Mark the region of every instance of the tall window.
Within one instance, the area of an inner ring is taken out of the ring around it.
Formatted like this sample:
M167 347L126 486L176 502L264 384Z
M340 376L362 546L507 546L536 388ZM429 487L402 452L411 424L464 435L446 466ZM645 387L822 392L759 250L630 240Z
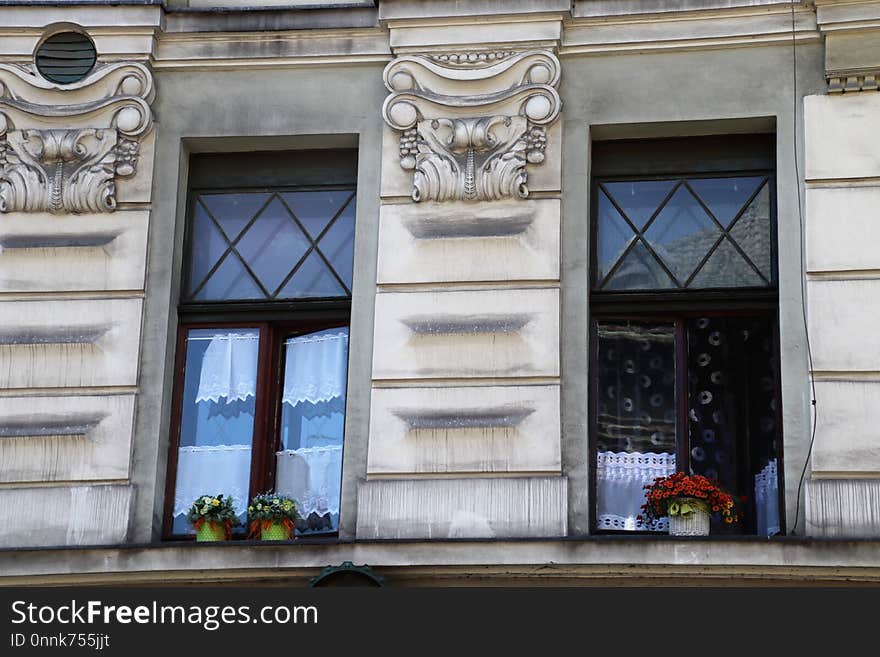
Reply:
M194 498L204 494L231 494L242 522L250 495L272 489L296 498L301 506L300 534L336 532L339 514L355 219L355 153L350 151L301 151L297 152L194 156L191 161L184 278L179 309L180 327L166 511L165 535L178 537L192 533L185 516Z
M781 452L773 141L769 135L595 143L593 151L593 265L591 291L591 410L595 529L599 531L645 531L636 522L644 496L643 485L678 470L715 478L741 501L745 520L738 528L717 523L712 532L770 535L782 531L779 477Z

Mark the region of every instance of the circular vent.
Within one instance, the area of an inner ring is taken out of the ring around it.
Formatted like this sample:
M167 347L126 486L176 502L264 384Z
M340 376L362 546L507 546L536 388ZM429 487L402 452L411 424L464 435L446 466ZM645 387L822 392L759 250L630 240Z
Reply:
M38 47L35 58L37 69L44 78L52 82L60 84L71 84L83 79L92 69L96 61L96 52L94 44L87 36L78 32L61 32L53 35L47 39Z

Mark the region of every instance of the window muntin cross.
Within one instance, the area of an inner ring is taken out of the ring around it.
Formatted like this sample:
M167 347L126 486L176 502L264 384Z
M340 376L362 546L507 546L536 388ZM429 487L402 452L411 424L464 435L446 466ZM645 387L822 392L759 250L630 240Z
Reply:
M773 226L769 175L751 176L699 177L664 179L600 181L597 185L597 232L593 291L609 291L699 289L740 287L769 288L775 284L775 266L771 250Z
M325 190L298 191L201 192L194 198L192 264L187 298L191 301L266 300L351 297L352 271L351 255L354 240L355 192L351 190Z

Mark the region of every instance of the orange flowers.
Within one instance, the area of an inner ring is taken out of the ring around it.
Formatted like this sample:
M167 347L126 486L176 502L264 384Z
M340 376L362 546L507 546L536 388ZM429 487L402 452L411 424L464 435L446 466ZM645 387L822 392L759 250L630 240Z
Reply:
M650 527L657 523L660 519L667 516L670 503L687 497L698 500L709 508L713 514L718 514L727 525L739 521L740 515L736 509L733 498L715 482L701 475L688 475L682 472L677 472L666 477L657 477L652 484L644 486L646 493L646 502L642 506L643 515L637 517L638 524Z

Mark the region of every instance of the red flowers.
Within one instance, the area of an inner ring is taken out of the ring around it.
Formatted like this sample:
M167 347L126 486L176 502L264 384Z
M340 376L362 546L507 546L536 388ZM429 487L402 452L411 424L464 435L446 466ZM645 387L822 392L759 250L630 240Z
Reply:
M643 515L637 516L637 523L651 527L662 518L668 516L669 503L679 501L683 498L695 499L705 503L711 513L718 514L727 525L740 521L740 515L736 509L732 496L721 489L718 483L700 475L688 475L682 472L677 472L666 477L657 477L652 484L644 486L646 492L646 502L642 506Z

